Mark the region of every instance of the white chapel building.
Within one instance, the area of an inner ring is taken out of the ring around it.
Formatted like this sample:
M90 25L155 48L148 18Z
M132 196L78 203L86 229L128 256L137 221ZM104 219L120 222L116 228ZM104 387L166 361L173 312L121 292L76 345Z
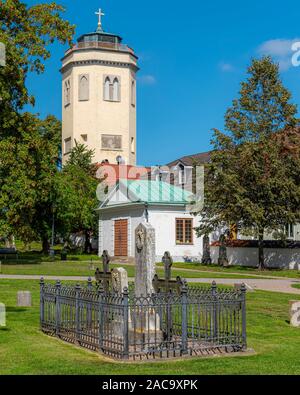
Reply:
M156 260L160 261L165 251L169 251L175 261L181 262L193 258L199 260L202 256L202 238L197 238L194 228L199 225L199 218L190 214L189 207L191 199L190 192L166 182L149 180L119 180L115 186L98 208L99 218L99 255L105 248L112 257L135 257L135 229L142 222L146 222L153 226L155 231Z

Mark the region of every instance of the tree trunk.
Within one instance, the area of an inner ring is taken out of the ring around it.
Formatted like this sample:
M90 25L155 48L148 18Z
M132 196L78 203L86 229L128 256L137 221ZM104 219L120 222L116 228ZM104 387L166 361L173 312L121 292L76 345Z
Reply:
M88 231L86 231L85 234L85 243L84 252L89 254L91 252L91 248L90 235Z
M42 253L46 255L47 254L49 253L50 246L49 241L47 237L44 237L42 240Z
M264 230L265 229L261 228L259 230L258 250L259 258L259 264L258 268L259 270L263 270L265 269L264 256Z

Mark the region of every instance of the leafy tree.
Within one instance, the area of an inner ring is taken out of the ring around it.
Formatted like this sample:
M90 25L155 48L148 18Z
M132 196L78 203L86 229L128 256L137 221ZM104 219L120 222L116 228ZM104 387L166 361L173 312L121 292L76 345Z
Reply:
M248 79L242 83L239 97L228 110L225 116L225 122L226 134L215 129L213 142L214 148L206 173L204 207L201 213L203 221L197 230L200 235L223 227L228 228L232 224L237 224L238 229L245 234L251 234L258 237L259 249L259 266L262 270L265 266L264 257L264 235L268 232L279 231L286 223L296 223L300 218L299 148L300 144L300 133L296 126L296 106L290 103L291 94L283 85L279 77L278 67L268 56L258 60L254 60L248 70Z
M24 106L29 104L34 105L34 98L27 89L26 80L30 72L42 73L44 69L44 63L50 56L49 45L56 40L62 43L70 42L75 28L61 18L63 7L54 3L44 4L38 4L30 7L18 0L0 0L0 41L6 45L6 67L0 67L0 148L1 155L0 162L0 233L7 235L14 233L26 241L32 240L38 236L43 240L43 250L47 250L52 204L51 200L53 185L53 176L56 171L56 164L58 156L59 132L60 126L57 120L50 116L43 120L39 120L37 116L27 113L22 113Z
M7 235L14 234L26 242L40 239L43 243L43 251L48 252L52 220L52 209L54 194L54 177L57 171L59 159L61 128L61 123L54 116L48 116L44 121L29 113L25 113L20 116L20 135L7 138L0 142L3 149L1 157L0 172L0 208L0 227L2 223L2 233Z
M67 239L71 233L82 232L85 236L85 253L91 249L90 238L92 235L97 233L97 214L95 210L98 204L96 193L98 182L95 176L95 167L92 163L92 159L94 155L94 151L81 144L76 143L75 147L71 151L69 159L63 168L62 172L58 173L56 179L56 212L57 230Z

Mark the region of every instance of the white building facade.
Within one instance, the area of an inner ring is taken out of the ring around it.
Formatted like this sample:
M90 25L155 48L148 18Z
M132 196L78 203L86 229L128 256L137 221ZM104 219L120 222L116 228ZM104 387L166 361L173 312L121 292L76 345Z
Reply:
M105 249L112 257L126 257L131 258L135 256L135 229L142 222L149 222L155 230L156 260L160 261L165 251L169 251L175 261L182 262L186 260L201 260L202 254L202 238L197 238L194 228L199 225L199 217L195 217L189 213L187 195L183 190L161 181L135 180L127 187L125 182L119 182L108 198L99 206L99 256ZM149 190L151 195L147 197Z

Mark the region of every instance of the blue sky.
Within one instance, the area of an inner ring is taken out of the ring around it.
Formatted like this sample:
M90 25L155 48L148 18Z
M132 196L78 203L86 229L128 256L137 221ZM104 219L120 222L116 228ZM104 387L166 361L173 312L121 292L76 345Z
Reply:
M245 2L230 0L225 1L217 0L209 2L196 0L179 1L175 0L130 1L118 0L56 0L67 8L65 18L76 25L76 38L81 34L95 30L97 26L97 18L94 13L100 6L106 14L103 20L103 30L120 34L123 38L123 42L134 48L139 58L139 65L141 69L138 74L137 141L138 164L145 165L164 164L181 156L209 150L212 128L223 129L225 111L237 95L240 82L245 78L246 70L252 58L265 54L271 54L281 65L281 76L285 85L292 91L294 103L300 105L300 67L293 67L291 63L291 43L300 40L299 16L300 8L299 2L287 0L283 3L269 0ZM28 86L37 99L34 111L39 112L43 117L51 112L61 119L61 92L60 61L66 47L56 44L51 47L52 57L46 64L46 73L38 76L32 75L28 80ZM26 0L27 5L43 2Z

